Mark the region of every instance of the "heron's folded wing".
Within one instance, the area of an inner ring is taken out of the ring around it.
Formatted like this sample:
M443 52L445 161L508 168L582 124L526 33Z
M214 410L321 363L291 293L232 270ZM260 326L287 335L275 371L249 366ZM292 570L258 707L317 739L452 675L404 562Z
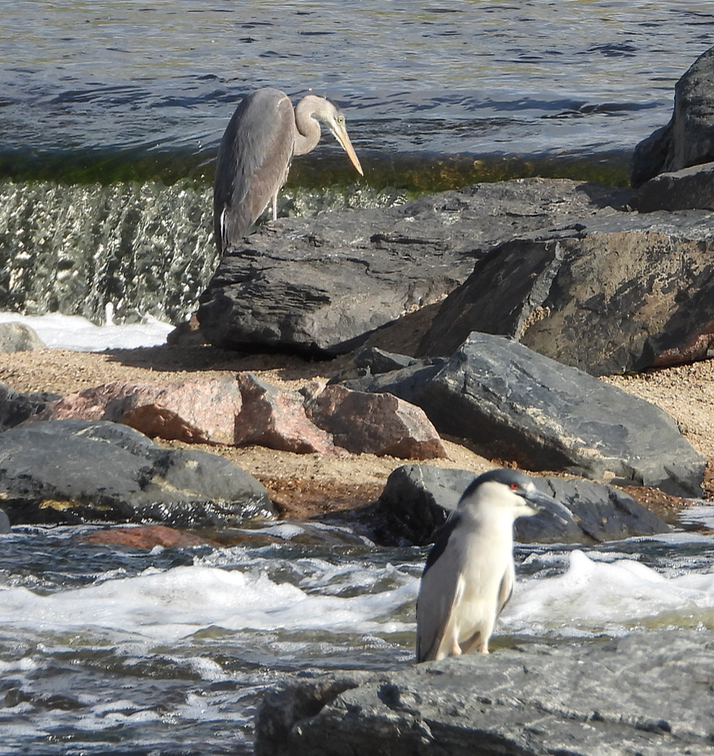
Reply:
M512 595L515 582L515 572L513 563L510 563L505 572L500 585L498 599L498 608L497 617L501 613L510 600Z
M455 556L453 550L448 548L448 542L456 522L451 522L442 530L430 554L422 578L417 606L417 661L427 661L436 657L454 608L463 592L464 586L458 565L454 563Z

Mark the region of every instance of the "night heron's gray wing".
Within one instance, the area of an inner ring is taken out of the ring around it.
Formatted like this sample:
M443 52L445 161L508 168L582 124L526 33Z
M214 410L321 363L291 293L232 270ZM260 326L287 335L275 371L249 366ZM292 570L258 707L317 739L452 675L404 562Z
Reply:
M513 562L511 561L508 566L500 584L498 599L497 612L496 616L498 617L511 599L513 592L515 581L515 570Z
M460 520L459 514L453 513L438 533L434 545L429 553L422 577L417 605L417 630L416 655L419 662L436 658L441 643L454 606L463 590L463 579L456 563L453 545L449 550L449 541Z
M220 254L231 244L240 242L285 182L293 155L295 138L295 120L292 104L287 95L279 90L267 88L250 93L241 101L227 126L218 153L214 186L214 232Z

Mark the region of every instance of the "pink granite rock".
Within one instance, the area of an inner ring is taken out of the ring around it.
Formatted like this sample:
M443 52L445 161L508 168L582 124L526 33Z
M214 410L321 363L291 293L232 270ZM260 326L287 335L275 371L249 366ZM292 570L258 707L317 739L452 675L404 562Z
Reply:
M370 393L351 390L339 385L328 385L321 393L313 393L306 403L308 415L315 424L333 435L334 443L354 453L368 453L414 459L444 458L448 455L436 430L422 409L388 393Z
M283 391L248 372L243 372L236 375L242 394L242 409L236 418L235 429L235 445L259 444L271 448L299 453L312 453L335 454L340 452L335 447L329 434L312 423L307 416L302 396L298 392Z
M105 384L69 395L51 405L34 419L41 420L73 418L119 422L130 426L149 436L192 443L216 443L233 444L235 417L240 410L242 400L240 388L234 376L208 380L191 380L162 386L158 384L140 384L118 381Z

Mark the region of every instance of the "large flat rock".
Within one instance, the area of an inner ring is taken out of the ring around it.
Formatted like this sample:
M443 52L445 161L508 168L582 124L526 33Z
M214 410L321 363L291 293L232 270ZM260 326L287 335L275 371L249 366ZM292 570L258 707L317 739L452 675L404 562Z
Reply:
M201 299L198 317L202 332L213 345L230 348L266 347L325 354L347 352L374 330L420 308L439 301L470 275L475 260L494 244L537 229L572 225L584 216L613 215L629 196L626 192L565 180L524 179L493 184L483 184L424 198L399 207L323 214L313 219L283 219L259 229L242 244L228 249Z
M658 631L607 641L550 646L534 642L486 655L468 655L361 678L355 673L295 682L268 693L257 715L256 756L340 756L347 753L357 756L517 756L703 756L711 753L714 727L714 634L684 631Z

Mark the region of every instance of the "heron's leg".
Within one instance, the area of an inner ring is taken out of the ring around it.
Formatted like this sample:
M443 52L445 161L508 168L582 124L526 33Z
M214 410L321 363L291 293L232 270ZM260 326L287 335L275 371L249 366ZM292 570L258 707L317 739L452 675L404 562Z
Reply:
M471 653L478 645L478 652L483 653L488 653L488 636L483 636L482 635L481 631L477 631L462 644L462 653L466 654ZM485 637L485 643L484 645L483 638Z
M272 207L272 217L273 221L277 220L277 199L278 193L276 192L273 196L271 201Z

